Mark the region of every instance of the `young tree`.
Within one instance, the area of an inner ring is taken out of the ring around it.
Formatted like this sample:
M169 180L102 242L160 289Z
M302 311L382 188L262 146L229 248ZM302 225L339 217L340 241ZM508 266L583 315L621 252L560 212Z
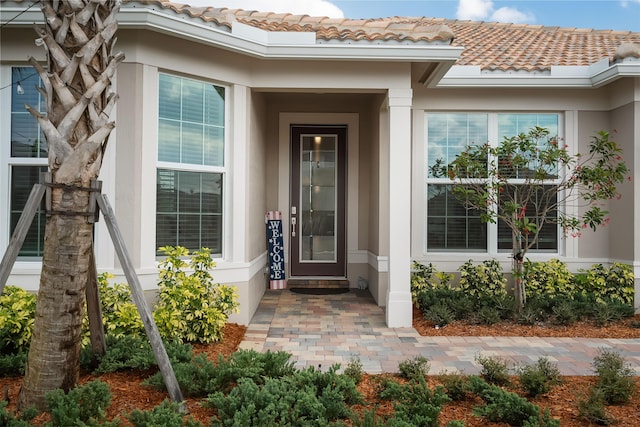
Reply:
M499 223L499 227L507 227L512 237L513 270L515 277L515 295L518 305L521 309L526 301L525 285L522 279L523 261L528 251L536 245L545 224L559 224L567 236L579 237L582 229L589 227L594 230L609 221L608 212L602 208L605 201L621 197L616 187L627 177L627 168L622 157L622 151L607 132L598 132L589 144L589 152L585 155L568 153L568 145L563 144L545 128L534 127L527 132L513 137L507 137L495 147L488 144L467 146L449 166L438 160L431 168L434 176L447 176L455 182L453 193L469 209L477 210L483 222Z
M89 272L93 225L87 222L91 180L98 177L108 138L115 124L107 120L117 97L110 92L111 80L118 65L125 57L122 53L112 54L117 26L116 16L120 6L119 0L40 0L45 20L45 29L37 29L39 37L36 42L47 51L47 65L46 69L31 57L30 61L39 73L43 87L38 89L46 101L46 115L27 105L28 111L38 120L47 140L49 169L52 174L50 211L47 218L42 269L34 329L23 383L18 402L20 409L33 405L44 410L44 393L59 388L68 390L76 385L79 374L79 358L81 346L81 329L86 285Z

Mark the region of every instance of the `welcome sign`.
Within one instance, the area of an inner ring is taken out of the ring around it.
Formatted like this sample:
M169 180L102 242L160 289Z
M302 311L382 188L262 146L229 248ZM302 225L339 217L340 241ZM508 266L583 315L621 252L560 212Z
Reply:
M269 260L270 289L284 289L286 286L284 264L284 249L282 219L282 213L279 211L268 211L265 218L267 237Z

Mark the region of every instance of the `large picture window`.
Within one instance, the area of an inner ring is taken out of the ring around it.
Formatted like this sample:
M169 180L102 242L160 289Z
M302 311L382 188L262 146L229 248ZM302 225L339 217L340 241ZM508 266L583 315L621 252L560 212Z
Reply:
M426 239L425 244L427 252L474 252L507 251L512 247L511 230L499 220L497 224L483 223L480 219L480 212L466 208L452 193L453 184L446 174L435 172L443 170L441 166L451 163L467 146L475 144L497 144L505 138L526 132L534 126L546 127L554 137L559 135L559 114L485 113L427 113L426 119ZM558 252L558 229L555 223L547 221L541 229L537 244L531 250ZM528 171L511 171L513 177L510 182L514 189ZM553 185L555 177L550 177L548 185ZM549 214L555 218L558 213L554 211Z
M47 148L46 141L37 121L25 108L26 103L41 111L45 109L44 100L36 88L40 83L39 76L33 67L12 67L11 72L11 80L12 84L10 92L11 99L10 122L10 155L9 160L10 200L9 212L10 232L13 233L34 184L40 183L40 174L47 171ZM43 253L45 224L46 218L42 206L36 214L19 253L19 257L41 257Z
M225 132L225 89L213 84L161 73L159 81L159 107L156 242L158 247L181 245L193 250L208 246L212 254L221 255L223 236L223 191L225 179L224 146Z

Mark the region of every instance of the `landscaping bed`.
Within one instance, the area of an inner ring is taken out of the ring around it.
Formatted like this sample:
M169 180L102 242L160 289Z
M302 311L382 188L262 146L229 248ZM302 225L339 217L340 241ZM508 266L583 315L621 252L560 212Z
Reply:
M119 415L126 425L130 425L123 414L130 413L133 409L150 410L168 398L167 394L141 383L152 374L153 370L139 371L135 370L100 375L84 374L80 383L85 384L90 381L100 379L108 384L112 394L111 404L107 411L107 420ZM555 386L548 392L528 400L543 409L548 407L552 417L560 421L560 426L586 426L591 425L579 417L577 402L579 398L586 397L590 388L598 381L595 377L562 377L562 384ZM393 400L380 399L379 392L382 384L386 379L403 382L397 374L388 374L376 375L364 374L356 389L363 395L363 403L351 406L353 412L361 415L375 408L379 417L393 413ZM457 420L464 421L466 426L484 426L503 427L509 424L495 422L473 415L473 408L483 402L475 395L466 400L449 402L444 404L438 418L441 426L446 426L449 421ZM218 355L229 356L236 350L244 335L246 327L229 323L224 329L224 340L219 343L194 346L194 353L206 353L209 360L217 360ZM640 398L636 392L630 401L623 405L605 407L609 415L616 419L616 426L633 427L640 425ZM207 426L215 414L215 410L203 407L204 398L187 398L186 402L190 416ZM0 390L6 387L10 402L8 409L13 411L22 378L17 378L0 378ZM442 383L439 373L432 372L427 378L427 384L431 390ZM511 376L511 384L505 388L523 395L517 377ZM42 425L50 419L48 414L41 414L31 422L35 425ZM498 335L497 330L505 326L494 325L484 331L488 335ZM458 326L451 325L440 330L456 331ZM634 377L635 385L640 387L640 378ZM618 325L610 325L611 328L624 329ZM347 418L346 425L354 425Z

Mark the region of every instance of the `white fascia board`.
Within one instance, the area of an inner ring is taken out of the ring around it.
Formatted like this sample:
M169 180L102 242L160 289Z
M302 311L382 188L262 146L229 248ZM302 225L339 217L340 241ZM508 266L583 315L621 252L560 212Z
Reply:
M550 72L546 74L523 73L515 72L511 73L483 72L479 66L453 66L440 81L436 87L440 88L447 87L552 87L575 88L597 88L623 77L640 77L640 61L629 61L610 65L606 58L588 66L552 66Z
M343 60L413 62L428 62L441 61L453 63L462 54L463 48L447 45L412 44L363 44L355 43L317 44L315 32L270 32L235 22L232 26L232 30L222 29L217 25L184 15L173 14L150 7L129 4L121 7L118 17L119 27L123 29L146 29L158 32L262 59L323 60ZM42 25L44 16L36 6L24 13L25 6L7 7L3 5L0 22L15 27Z

